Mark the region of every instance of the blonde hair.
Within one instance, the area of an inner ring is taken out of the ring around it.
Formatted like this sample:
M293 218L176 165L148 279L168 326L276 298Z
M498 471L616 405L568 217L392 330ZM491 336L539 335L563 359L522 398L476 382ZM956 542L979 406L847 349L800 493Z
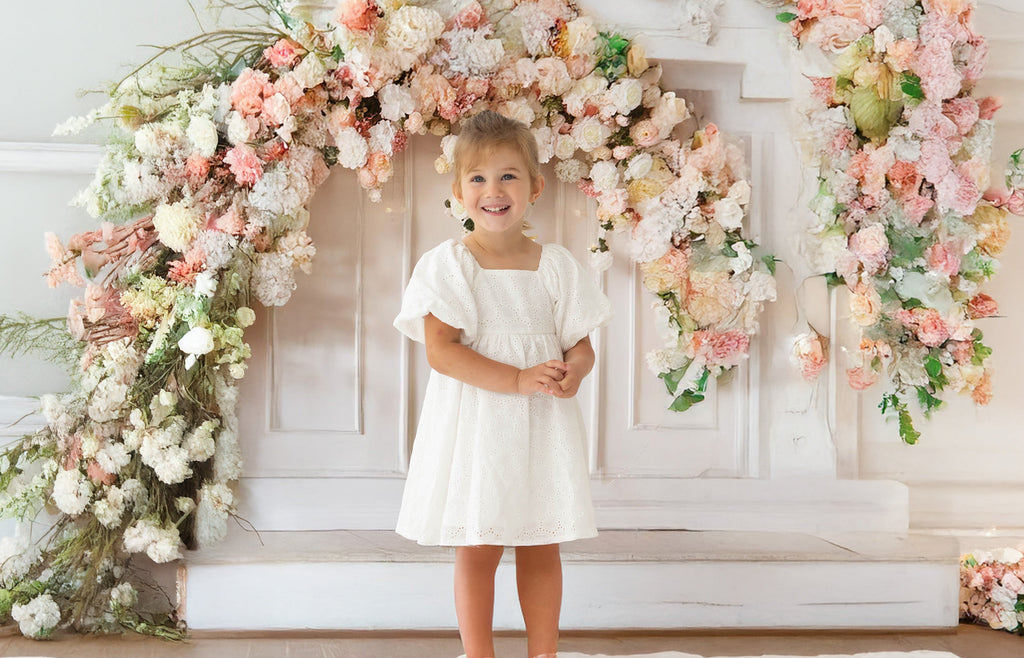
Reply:
M526 164L532 183L540 174L540 165L536 140L528 125L486 109L461 123L461 129L453 153L455 179L458 181L465 170L475 164L483 152L498 147L507 146L518 150Z

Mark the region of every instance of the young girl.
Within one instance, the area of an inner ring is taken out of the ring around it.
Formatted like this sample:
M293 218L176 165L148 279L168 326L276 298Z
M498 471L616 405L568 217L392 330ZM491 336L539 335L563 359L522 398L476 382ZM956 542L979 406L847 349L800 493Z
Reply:
M465 121L455 148L453 194L467 209L475 229L461 241L449 240L424 254L413 271L395 326L412 339L425 343L430 373L396 532L423 545L455 545L455 602L461 638L468 658L494 657L492 632L494 576L505 546L515 546L517 587L527 632L529 657L556 656L561 595L560 542L596 536L581 416L574 395L596 359L588 335L609 319L610 303L564 247L538 244L522 234L524 214L544 189L534 137L526 125L488 111Z

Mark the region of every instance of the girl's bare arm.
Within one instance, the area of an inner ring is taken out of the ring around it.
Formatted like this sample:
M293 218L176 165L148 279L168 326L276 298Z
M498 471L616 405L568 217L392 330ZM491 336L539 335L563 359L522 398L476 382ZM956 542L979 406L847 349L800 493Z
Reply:
M482 389L503 393L518 393L527 395L540 392L549 393L559 389L557 382L562 379L568 367L565 362L553 360L522 370L513 366L490 359L476 352L460 342L460 331L429 314L424 317L426 351L429 364L436 371Z

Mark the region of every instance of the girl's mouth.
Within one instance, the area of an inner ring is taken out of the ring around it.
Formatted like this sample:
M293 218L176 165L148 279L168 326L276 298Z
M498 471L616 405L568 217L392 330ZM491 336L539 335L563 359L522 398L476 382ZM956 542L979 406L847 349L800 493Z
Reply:
M501 206L486 206L481 208L485 211L489 213L498 214L502 213L508 210L511 206L505 205Z

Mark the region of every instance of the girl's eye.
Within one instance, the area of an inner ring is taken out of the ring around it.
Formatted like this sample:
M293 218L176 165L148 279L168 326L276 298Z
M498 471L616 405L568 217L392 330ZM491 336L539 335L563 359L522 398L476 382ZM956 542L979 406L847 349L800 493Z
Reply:
M483 177L479 175L475 175L471 178L471 182L483 182Z
M502 179L505 180L513 180L515 179L515 175L510 173L508 173L503 175Z

